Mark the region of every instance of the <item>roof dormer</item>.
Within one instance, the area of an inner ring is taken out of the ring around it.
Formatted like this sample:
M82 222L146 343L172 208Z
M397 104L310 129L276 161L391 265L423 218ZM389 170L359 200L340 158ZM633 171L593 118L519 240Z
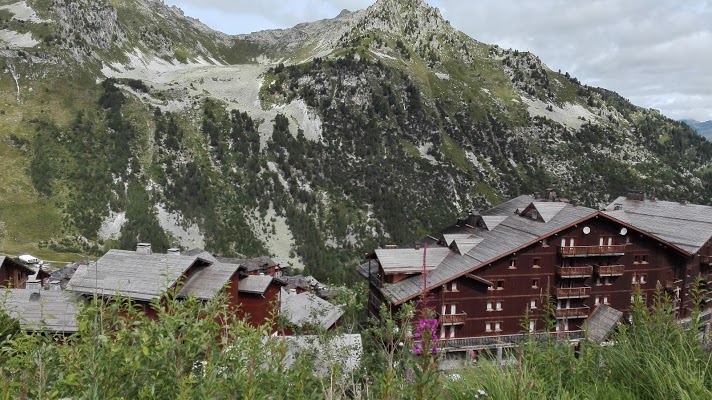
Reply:
M534 220L546 223L553 219L557 214L567 206L567 203L559 202L533 202L522 211L521 210L520 216Z

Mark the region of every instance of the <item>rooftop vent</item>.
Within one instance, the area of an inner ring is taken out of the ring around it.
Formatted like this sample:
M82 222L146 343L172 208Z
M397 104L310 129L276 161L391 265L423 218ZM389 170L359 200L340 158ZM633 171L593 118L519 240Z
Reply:
M173 255L180 256L181 254L181 253L180 249L176 248L171 248L167 250L167 252L169 255Z
M136 252L142 254L152 254L152 250L151 245L150 243L138 243L136 248Z
M619 203L615 203L614 206L614 210L622 210L623 208L623 204Z
M51 280L49 284L49 290L52 291L61 291L61 287L60 282L59 280Z
M415 243L414 246L415 250L419 250L421 248L421 244L419 243Z

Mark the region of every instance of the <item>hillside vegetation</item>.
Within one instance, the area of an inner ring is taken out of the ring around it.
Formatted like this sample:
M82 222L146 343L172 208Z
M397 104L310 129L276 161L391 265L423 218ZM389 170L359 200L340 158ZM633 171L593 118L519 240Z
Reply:
M521 193L540 193L552 185L565 195L593 208L634 187L664 199L709 203L712 196L712 145L683 124L635 106L614 92L581 84L575 77L548 69L535 55L481 43L455 30L432 8L420 1L379 0L368 9L289 29L232 37L214 31L159 2L146 0L109 1L1 0L0 27L17 36L0 51L1 156L6 173L0 174L0 249L7 253L31 252L43 258L60 261L98 254L110 247L132 248L137 241L151 241L158 251L172 246L201 247L228 256L274 254L324 281L347 282L354 278L350 268L372 248L388 243L405 244L471 210L482 209Z
M693 317L692 331L686 332L674 321L671 299L659 294L652 313L638 299L633 311L633 324L621 326L611 339L612 345L604 347L584 340L578 349L552 340L537 342L533 338L510 353L504 366L492 361L483 351L475 364L467 358L461 362L446 361L445 355L426 351L434 339L426 324L420 323L415 337L405 336L411 321L404 312L399 323L387 318L363 334L364 352L358 357L351 347L331 348L336 332L321 333L312 338L311 350L296 352L267 329L255 329L244 321L230 320L232 314L220 298L206 303L193 298L181 301L170 299L154 302L160 322L149 319L129 304L93 302L83 308L77 334L62 340L47 334L24 334L4 314L0 314L0 395L4 398L40 398L223 399L502 399L708 399L712 394L712 356L700 343L697 329L703 326ZM446 364L456 369L441 371L438 366ZM350 353L353 363L347 368ZM207 314L216 318L199 318ZM223 317L227 324L217 323Z

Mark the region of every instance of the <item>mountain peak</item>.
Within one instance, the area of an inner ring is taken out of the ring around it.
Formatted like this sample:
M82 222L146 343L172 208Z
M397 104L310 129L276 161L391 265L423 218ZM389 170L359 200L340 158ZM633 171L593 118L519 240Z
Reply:
M454 31L450 25L442 16L438 9L430 6L422 0L379 0L366 10L366 14L363 20L363 26L366 30L379 29L389 33L406 36L420 36L421 33L427 34L436 33L449 33Z

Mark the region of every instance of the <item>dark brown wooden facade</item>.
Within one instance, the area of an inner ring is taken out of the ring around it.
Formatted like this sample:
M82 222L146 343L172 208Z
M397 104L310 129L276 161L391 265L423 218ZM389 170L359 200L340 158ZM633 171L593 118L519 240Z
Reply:
M0 287L5 288L17 288L22 289L26 288L26 284L29 276L34 274L34 271L23 265L7 257L0 257Z
M544 322L547 301L551 300L557 320L556 332L580 332L587 318L599 304L606 304L624 313L627 318L635 293L639 292L646 303L651 305L656 289L667 291L674 301L677 317L682 318L689 316L691 307L690 288L697 276L701 276L704 282L712 281L712 238L697 253L693 255L598 211L590 217L570 225L511 253L505 254L485 265L479 265L473 260L472 271L456 277L444 284L434 288L429 288L428 307L436 312L440 321L440 338L444 347L474 347L487 341L466 340L470 338L500 338L504 342L528 332L540 332L545 329ZM414 275L391 275L380 266L369 274L369 313L375 317L379 304L389 304L394 312L400 304L386 301L381 288L390 283L397 283Z
M250 325L256 327L261 326L269 322L273 314L279 311L279 300L280 290L282 286L278 281L273 280L269 285L263 294L241 292L239 295L239 309L236 316L240 319L247 318Z

